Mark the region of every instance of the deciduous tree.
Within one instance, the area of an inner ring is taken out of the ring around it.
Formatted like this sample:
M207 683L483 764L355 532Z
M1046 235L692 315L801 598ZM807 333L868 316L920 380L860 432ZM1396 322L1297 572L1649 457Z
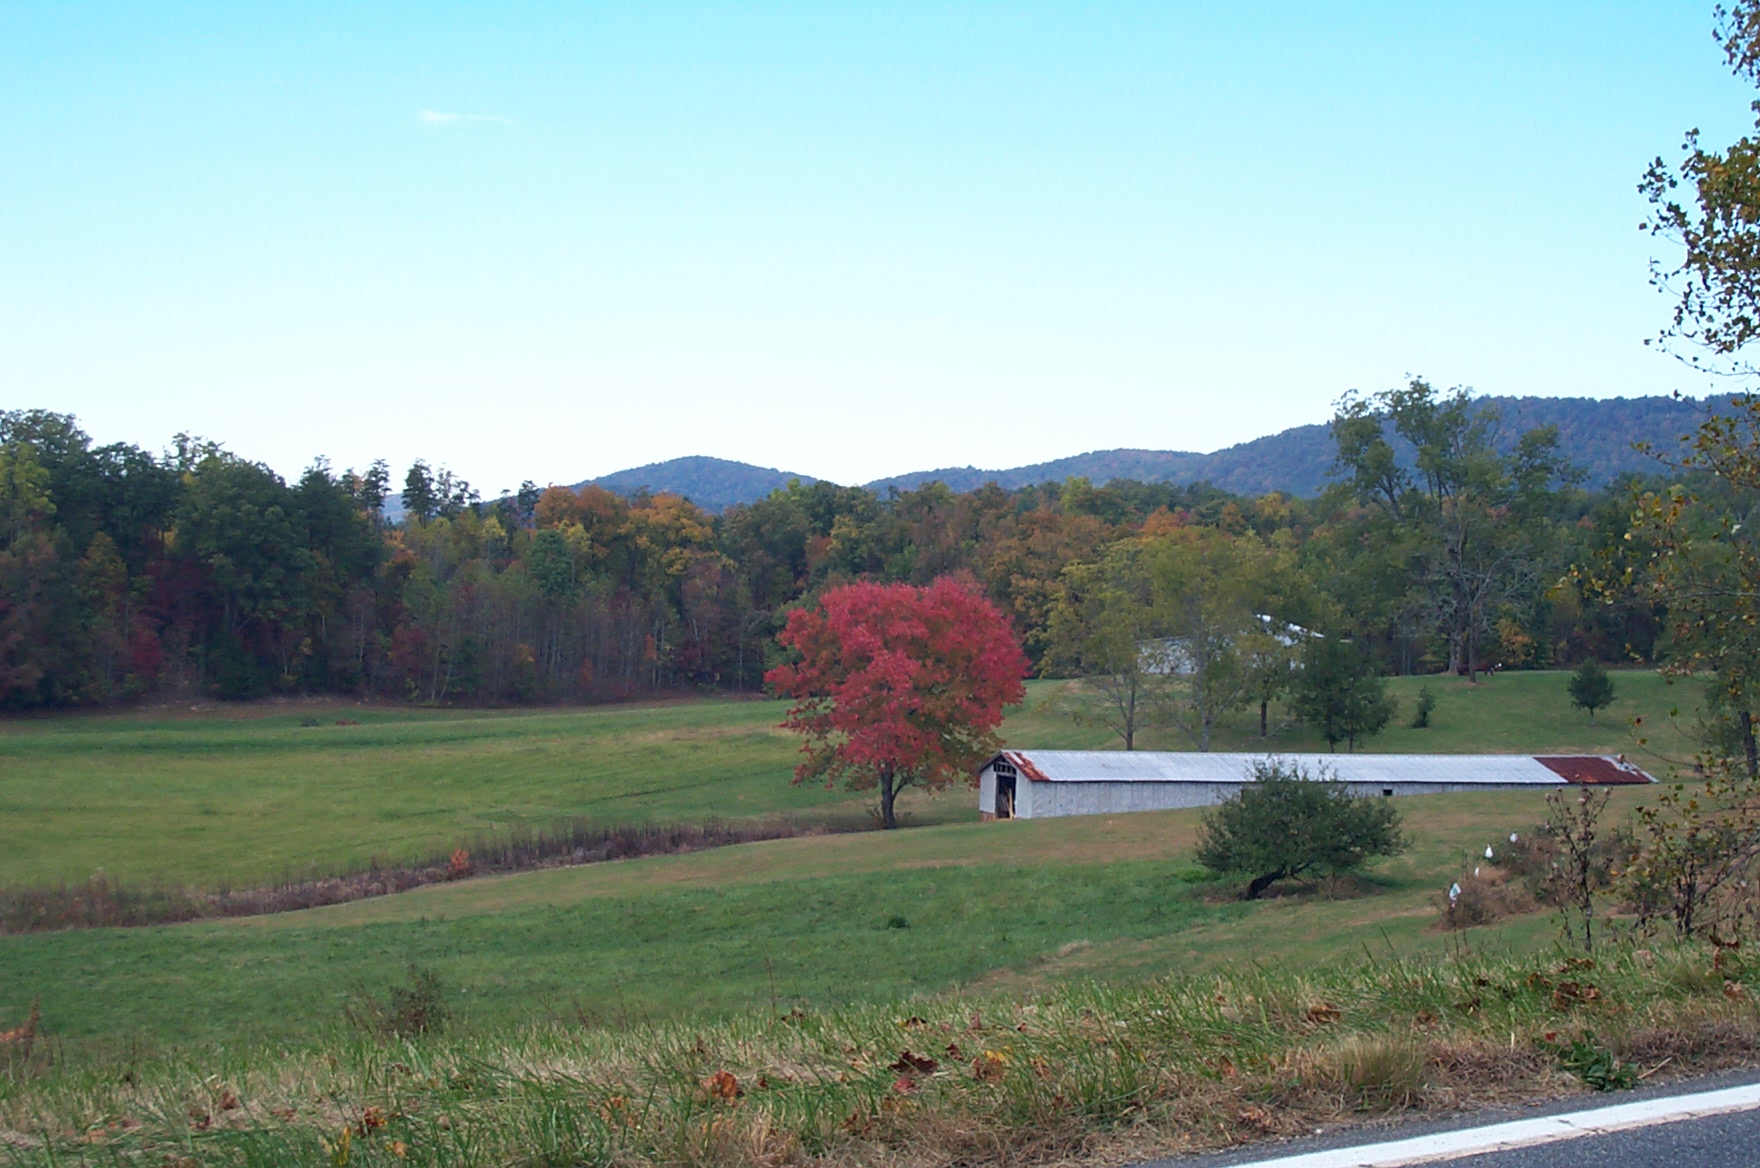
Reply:
M1171 677L1149 648L1160 633L1140 544L1133 542L1116 545L1096 563L1071 565L1065 570L1062 588L1050 612L1047 661L1050 667L1082 678L1101 700L1082 712L1117 733L1127 751L1134 750L1137 734L1164 704Z
M1424 584L1430 619L1449 639L1450 667L1476 680L1478 639L1490 629L1502 604L1527 595L1540 583L1547 542L1546 497L1554 485L1578 482L1582 476L1559 453L1556 427L1542 427L1523 433L1509 455L1497 451L1496 419L1460 388L1441 395L1428 383L1415 377L1408 385L1367 398L1352 396L1342 401L1332 423L1340 469L1348 473L1357 498L1383 518L1376 542L1384 547L1408 546Z
M1407 845L1400 830L1399 817L1389 800L1353 797L1345 785L1324 776L1310 776L1298 766L1274 759L1253 763L1249 782L1235 796L1204 813L1197 856L1200 864L1219 874L1247 877L1246 899L1257 899L1273 882L1316 873L1337 875L1358 868L1372 858L1400 853Z
M1167 714L1197 750L1207 751L1219 720L1241 706L1276 669L1259 611L1280 570L1269 550L1254 536L1189 530L1146 541L1144 559L1157 625L1162 635L1162 667L1174 676L1166 695Z
M1358 740L1378 734L1392 717L1393 707L1373 661L1357 647L1341 639L1316 637L1308 641L1302 652L1302 666L1294 683L1292 705L1297 715L1319 731L1332 749L1342 740L1353 750Z
M856 790L878 789L882 822L887 829L896 827L896 795L911 784L937 790L961 778L972 779L978 766L997 750L1004 707L1024 700L1025 658L1004 616L970 584L945 577L923 587L862 582L828 589L814 606L794 610L778 639L797 659L768 671L766 680L795 702L784 725L805 737L805 760L796 768L795 782L822 778L829 786L841 781Z

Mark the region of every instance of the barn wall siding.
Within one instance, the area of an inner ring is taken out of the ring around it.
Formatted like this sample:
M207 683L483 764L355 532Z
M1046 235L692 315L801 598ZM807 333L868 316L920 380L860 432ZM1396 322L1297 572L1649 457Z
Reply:
M1022 781L1017 786L1017 818L1036 818L1176 809L1208 806L1225 801L1241 790L1245 782L1050 782ZM1513 784L1396 782L1387 784L1346 783L1353 795L1379 797L1390 787L1399 796L1511 789L1534 790L1533 784ZM990 804L980 803L981 810L994 813L994 779L988 788Z

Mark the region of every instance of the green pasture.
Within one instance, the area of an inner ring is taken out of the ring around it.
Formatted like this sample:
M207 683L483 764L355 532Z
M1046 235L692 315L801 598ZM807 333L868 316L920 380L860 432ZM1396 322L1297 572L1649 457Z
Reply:
M330 703L294 703L0 721L0 886L82 880L98 872L128 883L235 887L432 856L478 836L581 817L607 824L761 816L862 817L867 799L789 782L798 744L778 727L784 707L771 701L712 699L671 704L548 711L440 711ZM1615 674L1620 698L1593 723L1569 704L1564 673L1506 673L1470 686L1456 678L1399 678L1389 684L1401 708L1395 724L1363 748L1378 751L1624 751L1643 761L1628 720L1638 714L1677 757L1691 751L1667 715L1678 704L1686 722L1699 691L1637 671ZM1079 716L1093 699L1079 682L1036 681L1003 728L1007 743L1021 747L1105 748L1117 744L1107 729ZM1325 749L1312 734L1275 710L1271 738L1258 739L1256 719L1238 714L1213 744L1216 749ZM971 792L957 789L934 800L906 799L906 817L916 823L953 822L975 814ZM1406 729L1419 684L1429 685L1438 699L1430 730ZM1139 741L1146 748L1183 749L1187 744L1166 731L1149 730Z
M1462 941L1435 928L1441 890L1486 847L1542 817L1541 797L1524 791L1402 799L1415 848L1378 866L1365 887L1333 901L1305 893L1250 905L1226 897L1191 866L1196 812L935 826L890 833L810 837L440 885L399 896L270 917L143 929L74 931L0 938L0 1024L40 997L46 1026L76 1046L298 1043L334 1030L352 993L383 994L416 964L441 976L461 1028L482 1032L534 1017L607 1022L721 1017L755 1009L830 1008L935 991L1075 980L1125 980L1246 960L1297 967L1374 952L1426 953ZM1468 944L1498 952L1546 946L1556 934L1547 917L1534 916L1466 934Z
M790 785L797 743L777 727L784 707L769 701L712 700L664 705L539 712L431 711L336 704L244 707L170 715L161 712L13 721L0 724L0 885L82 879L99 871L126 882L240 886L358 868L375 858L396 862L434 855L483 834L583 817L609 824L815 812L849 799L847 794Z
M1690 681L1671 682L1650 670L1612 672L1617 697L1611 706L1598 711L1594 720L1569 702L1569 671L1534 671L1482 675L1473 685L1454 675L1388 678L1388 690L1396 705L1395 717L1382 733L1358 746L1359 751L1394 753L1626 753L1642 764L1657 752L1669 757L1689 757L1695 747L1690 733L1702 699L1702 686ZM1081 682L1032 682L1028 704L1009 719L1006 730L1011 745L1074 749L1119 749L1122 741L1094 717L1100 699ZM1327 751L1327 743L1309 728L1295 721L1281 703L1272 703L1267 738L1259 738L1257 706L1229 715L1211 741L1212 751ZM1138 734L1137 749L1186 750L1194 746L1176 731L1152 726ZM1428 687L1437 701L1427 729L1410 728L1420 687ZM1640 748L1631 721L1640 717L1650 746Z
M1364 895L1239 904L1200 880L1192 864L1194 811L978 825L969 789L911 802L904 832L800 837L705 852L473 880L304 913L182 926L0 937L0 1029L40 996L48 1027L76 1044L298 1042L338 1025L351 994L382 994L417 964L443 977L461 1026L477 1031L536 1016L602 1020L707 1017L800 1004L823 1008L939 990L1082 979L1124 979L1245 960L1302 965L1383 950L1432 951L1460 942L1434 929L1439 892L1487 846L1542 818L1539 796L1512 792L1402 799L1415 849L1377 866ZM79 879L99 870L126 881L234 885L434 853L475 835L581 815L607 824L711 816L861 816L866 798L789 784L796 744L777 728L783 706L761 701L712 700L651 706L534 712L430 711L315 703L27 720L0 723L0 882ZM1635 672L1617 674L1620 699L1594 723L1568 704L1565 673L1504 674L1470 687L1454 678L1394 679L1402 716L1370 749L1408 751L1622 751L1662 768L1638 748L1629 719L1640 715L1653 739L1678 756L1698 691ZM1079 715L1091 697L1078 682L1038 681L1004 728L1009 744L1026 747L1106 747L1109 732ZM1526 950L1552 942L1553 925L1538 915L1467 935L1472 945ZM1243 718L1215 743L1219 749L1321 749L1281 719L1268 743ZM1429 684L1438 699L1430 730L1405 728L1418 684ZM1144 746L1179 745L1152 731Z

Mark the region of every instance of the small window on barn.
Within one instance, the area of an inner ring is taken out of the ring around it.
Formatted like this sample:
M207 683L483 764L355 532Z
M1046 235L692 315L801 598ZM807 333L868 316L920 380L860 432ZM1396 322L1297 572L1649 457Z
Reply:
M1394 789L1390 787L1386 787L1382 789L1382 797L1390 797L1394 796Z
M993 773L999 777L1006 777L1011 778L1016 776L1016 769L1010 764L998 761L993 765Z

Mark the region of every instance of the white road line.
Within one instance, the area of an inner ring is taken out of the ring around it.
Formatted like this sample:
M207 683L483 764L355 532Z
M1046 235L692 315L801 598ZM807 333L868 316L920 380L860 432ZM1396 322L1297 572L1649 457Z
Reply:
M1475 1155L1760 1108L1760 1084L1687 1095L1669 1097L1369 1145L1289 1156L1239 1165L1235 1168L1389 1168L1447 1161Z

